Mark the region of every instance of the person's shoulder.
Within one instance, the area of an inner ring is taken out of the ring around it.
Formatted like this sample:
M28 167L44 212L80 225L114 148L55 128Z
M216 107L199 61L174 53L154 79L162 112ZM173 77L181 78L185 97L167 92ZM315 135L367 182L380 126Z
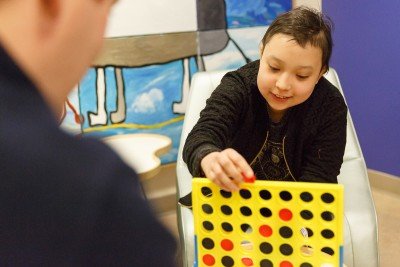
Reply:
M88 177L95 173L96 180L102 179L106 182L111 182L111 179L115 181L124 177L129 179L137 177L137 175L131 168L126 165L116 152L97 138L91 137L83 137L78 139L67 135L64 135L63 139L70 144L71 148L67 148L59 152L66 155L73 153L77 159L74 162L80 171L87 172ZM80 175L78 170L77 175Z
M88 186L95 190L106 191L108 186L113 183L127 178L131 179L136 177L135 172L125 164L112 149L95 138L81 137L76 137L69 134L58 128L55 124L39 121L29 125L25 123L25 128L20 131L12 130L3 138L9 142L3 142L0 146L8 151L5 161L8 162L6 168L13 168L18 169L21 177L28 177L40 180L44 183L48 183L52 180L57 180L61 187L74 185L78 188Z
M248 63L237 69L238 72L243 74L247 73L250 74L254 74L255 71L257 73L259 68L259 64L260 64L259 60L255 60Z
M325 103L326 104L329 102L328 108L330 106L336 106L344 108L347 108L344 97L341 91L327 79L323 76L322 76L319 81L316 87L315 93L317 101L319 102L320 101Z
M320 80L317 85L321 90L325 91L325 92L327 96L337 97L343 99L343 96L338 87L337 87L333 84L326 78L323 75L320 79Z
M257 60L249 63L235 70L228 71L224 76L222 80L222 84L230 84L234 83L240 85L241 89L250 89L256 86L259 66L259 60Z
M250 82L252 82L257 79L256 78L258 74L259 66L259 60L255 60L237 69L236 72L239 76L246 80Z

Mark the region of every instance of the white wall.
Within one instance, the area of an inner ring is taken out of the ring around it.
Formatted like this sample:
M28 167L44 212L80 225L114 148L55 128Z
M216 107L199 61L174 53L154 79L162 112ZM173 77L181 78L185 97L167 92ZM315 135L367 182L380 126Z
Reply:
M293 0L293 5L294 7L304 5L310 7L315 8L319 10L322 10L322 0Z
M138 1L126 0L120 0L112 9L106 33L106 37L117 37L154 34L163 33L197 31L196 0L170 0L167 5L164 1L156 0L146 0L144 4L138 3Z

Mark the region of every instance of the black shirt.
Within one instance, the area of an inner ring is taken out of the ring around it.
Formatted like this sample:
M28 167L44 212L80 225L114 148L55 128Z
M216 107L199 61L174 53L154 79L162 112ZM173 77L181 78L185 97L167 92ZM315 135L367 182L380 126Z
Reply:
M278 122L274 122L270 121L270 127L267 138L259 152L251 165L257 179L262 180L287 181L293 181L293 180L287 167L283 150L283 141L285 129L287 122L287 112L282 119Z
M0 243L0 266L175 266L174 258L176 245L173 237L159 222L141 195L139 180L135 172L129 167L108 147L96 140L87 138L77 139L61 131L52 113L33 84L5 52L0 45Z

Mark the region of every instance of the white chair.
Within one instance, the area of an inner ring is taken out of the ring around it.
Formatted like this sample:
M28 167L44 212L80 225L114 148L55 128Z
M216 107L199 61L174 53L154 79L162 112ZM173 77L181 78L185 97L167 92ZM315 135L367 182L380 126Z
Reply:
M345 150L344 161L338 179L340 183L344 185L344 207L345 213L344 246L344 263L349 267L375 267L379 266L378 246L377 235L377 219L369 183L366 166L353 124L351 117L349 112L348 118L347 131L347 142ZM194 75L192 80L188 103L185 116L178 154L177 165L177 195L178 199L188 194L191 190L191 183L192 177L187 168L182 158L182 151L187 136L198 120L200 112L205 106L206 100L217 86L223 76L228 71L216 71L214 72L200 72ZM192 211L187 208L178 205L177 209L178 221L182 251L183 266L193 266L194 254L194 228ZM330 67L330 71L324 76L343 93L336 71Z

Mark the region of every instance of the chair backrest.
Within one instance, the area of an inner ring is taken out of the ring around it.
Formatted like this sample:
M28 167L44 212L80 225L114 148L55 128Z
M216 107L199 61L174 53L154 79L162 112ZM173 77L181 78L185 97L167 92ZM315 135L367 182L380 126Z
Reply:
M371 267L377 267L379 264L377 234L377 223L376 214L371 192L365 163L353 124L351 117L349 112L348 118L347 131L347 141L345 151L344 160L338 180L345 187L345 230L344 261L348 267L356 266ZM223 76L228 70L223 71L205 72L196 73L193 77L182 132L178 154L177 165L177 190L178 198L187 195L191 190L191 175L182 159L182 150L187 136L198 120L200 112L206 105L206 101L217 86ZM178 222L182 245L182 251L184 262L184 266L190 266L193 262L193 218L188 209L178 206ZM344 94L335 69L330 68L330 71L324 76Z

